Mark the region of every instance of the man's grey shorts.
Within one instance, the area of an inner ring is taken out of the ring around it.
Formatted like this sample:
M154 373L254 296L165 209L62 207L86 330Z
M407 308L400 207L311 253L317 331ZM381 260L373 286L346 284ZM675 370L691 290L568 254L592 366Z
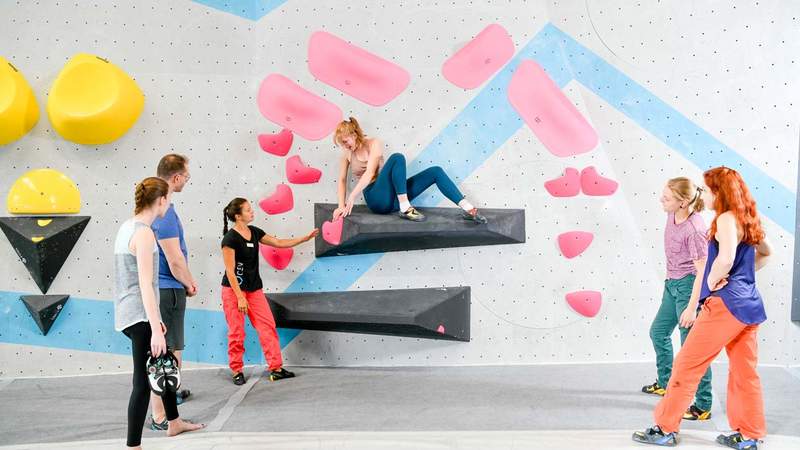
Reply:
M186 291L182 288L168 288L166 289L159 289L160 297L159 307L161 315L161 319L167 328L166 339L167 346L173 351L177 350L180 351L184 349L184 320L186 304Z

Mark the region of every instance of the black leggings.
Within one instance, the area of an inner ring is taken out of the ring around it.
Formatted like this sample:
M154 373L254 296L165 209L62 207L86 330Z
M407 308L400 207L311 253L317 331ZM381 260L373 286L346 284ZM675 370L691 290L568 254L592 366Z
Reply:
M123 332L131 341L133 364L132 390L128 407L128 422L127 445L133 447L141 445L142 432L148 409L151 391L149 385L146 368L147 354L150 349L151 329L148 322L140 322L127 328ZM174 420L179 417L176 401L176 396L174 392L165 391L162 397L167 419Z

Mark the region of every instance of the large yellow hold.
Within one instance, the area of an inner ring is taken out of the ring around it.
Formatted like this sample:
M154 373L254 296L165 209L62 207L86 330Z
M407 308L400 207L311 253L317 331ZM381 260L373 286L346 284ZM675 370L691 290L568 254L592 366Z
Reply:
M20 138L30 131L39 119L39 108L32 89L21 73L8 61L0 56L0 145L8 144Z
M66 140L81 144L93 145L109 143L121 137L132 127L143 110L144 96L137 84L122 70L106 60L93 55L80 53L72 57L62 70L54 82L48 95L47 112L53 128Z
M26 173L15 181L8 194L7 201L8 212L12 214L71 214L80 212L81 202L80 192L71 179L59 171L51 169L36 169Z

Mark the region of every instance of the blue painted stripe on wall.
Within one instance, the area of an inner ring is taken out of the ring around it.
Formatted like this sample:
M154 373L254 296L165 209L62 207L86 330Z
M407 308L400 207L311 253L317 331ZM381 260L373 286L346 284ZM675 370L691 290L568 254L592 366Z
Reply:
M568 59L573 73L578 81L660 140L702 169L724 165L740 172L751 190L760 211L789 233L794 234L795 204L795 194L732 149L715 138L688 118L664 102L640 85L554 26L549 23L540 34L543 39L552 43L550 47L560 46Z
M219 10L233 14L248 19L255 21L287 2L287 0L191 0L210 7Z

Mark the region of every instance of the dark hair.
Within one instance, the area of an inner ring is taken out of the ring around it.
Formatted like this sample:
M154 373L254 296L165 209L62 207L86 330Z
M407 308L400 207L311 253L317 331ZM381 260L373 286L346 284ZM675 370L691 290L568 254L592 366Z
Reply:
M158 177L166 180L176 174L184 172L186 170L186 166L189 161L187 157L179 154L168 154L160 159L157 169L157 175Z
M243 206L248 200L241 198L237 197L230 201L228 205L223 209L223 220L224 224L223 231L223 235L228 232L228 221L232 222L236 222L236 215L241 214Z
M135 205L134 214L138 214L155 203L159 199L168 195L169 190L169 186L163 179L155 177L149 177L138 183L135 189Z

